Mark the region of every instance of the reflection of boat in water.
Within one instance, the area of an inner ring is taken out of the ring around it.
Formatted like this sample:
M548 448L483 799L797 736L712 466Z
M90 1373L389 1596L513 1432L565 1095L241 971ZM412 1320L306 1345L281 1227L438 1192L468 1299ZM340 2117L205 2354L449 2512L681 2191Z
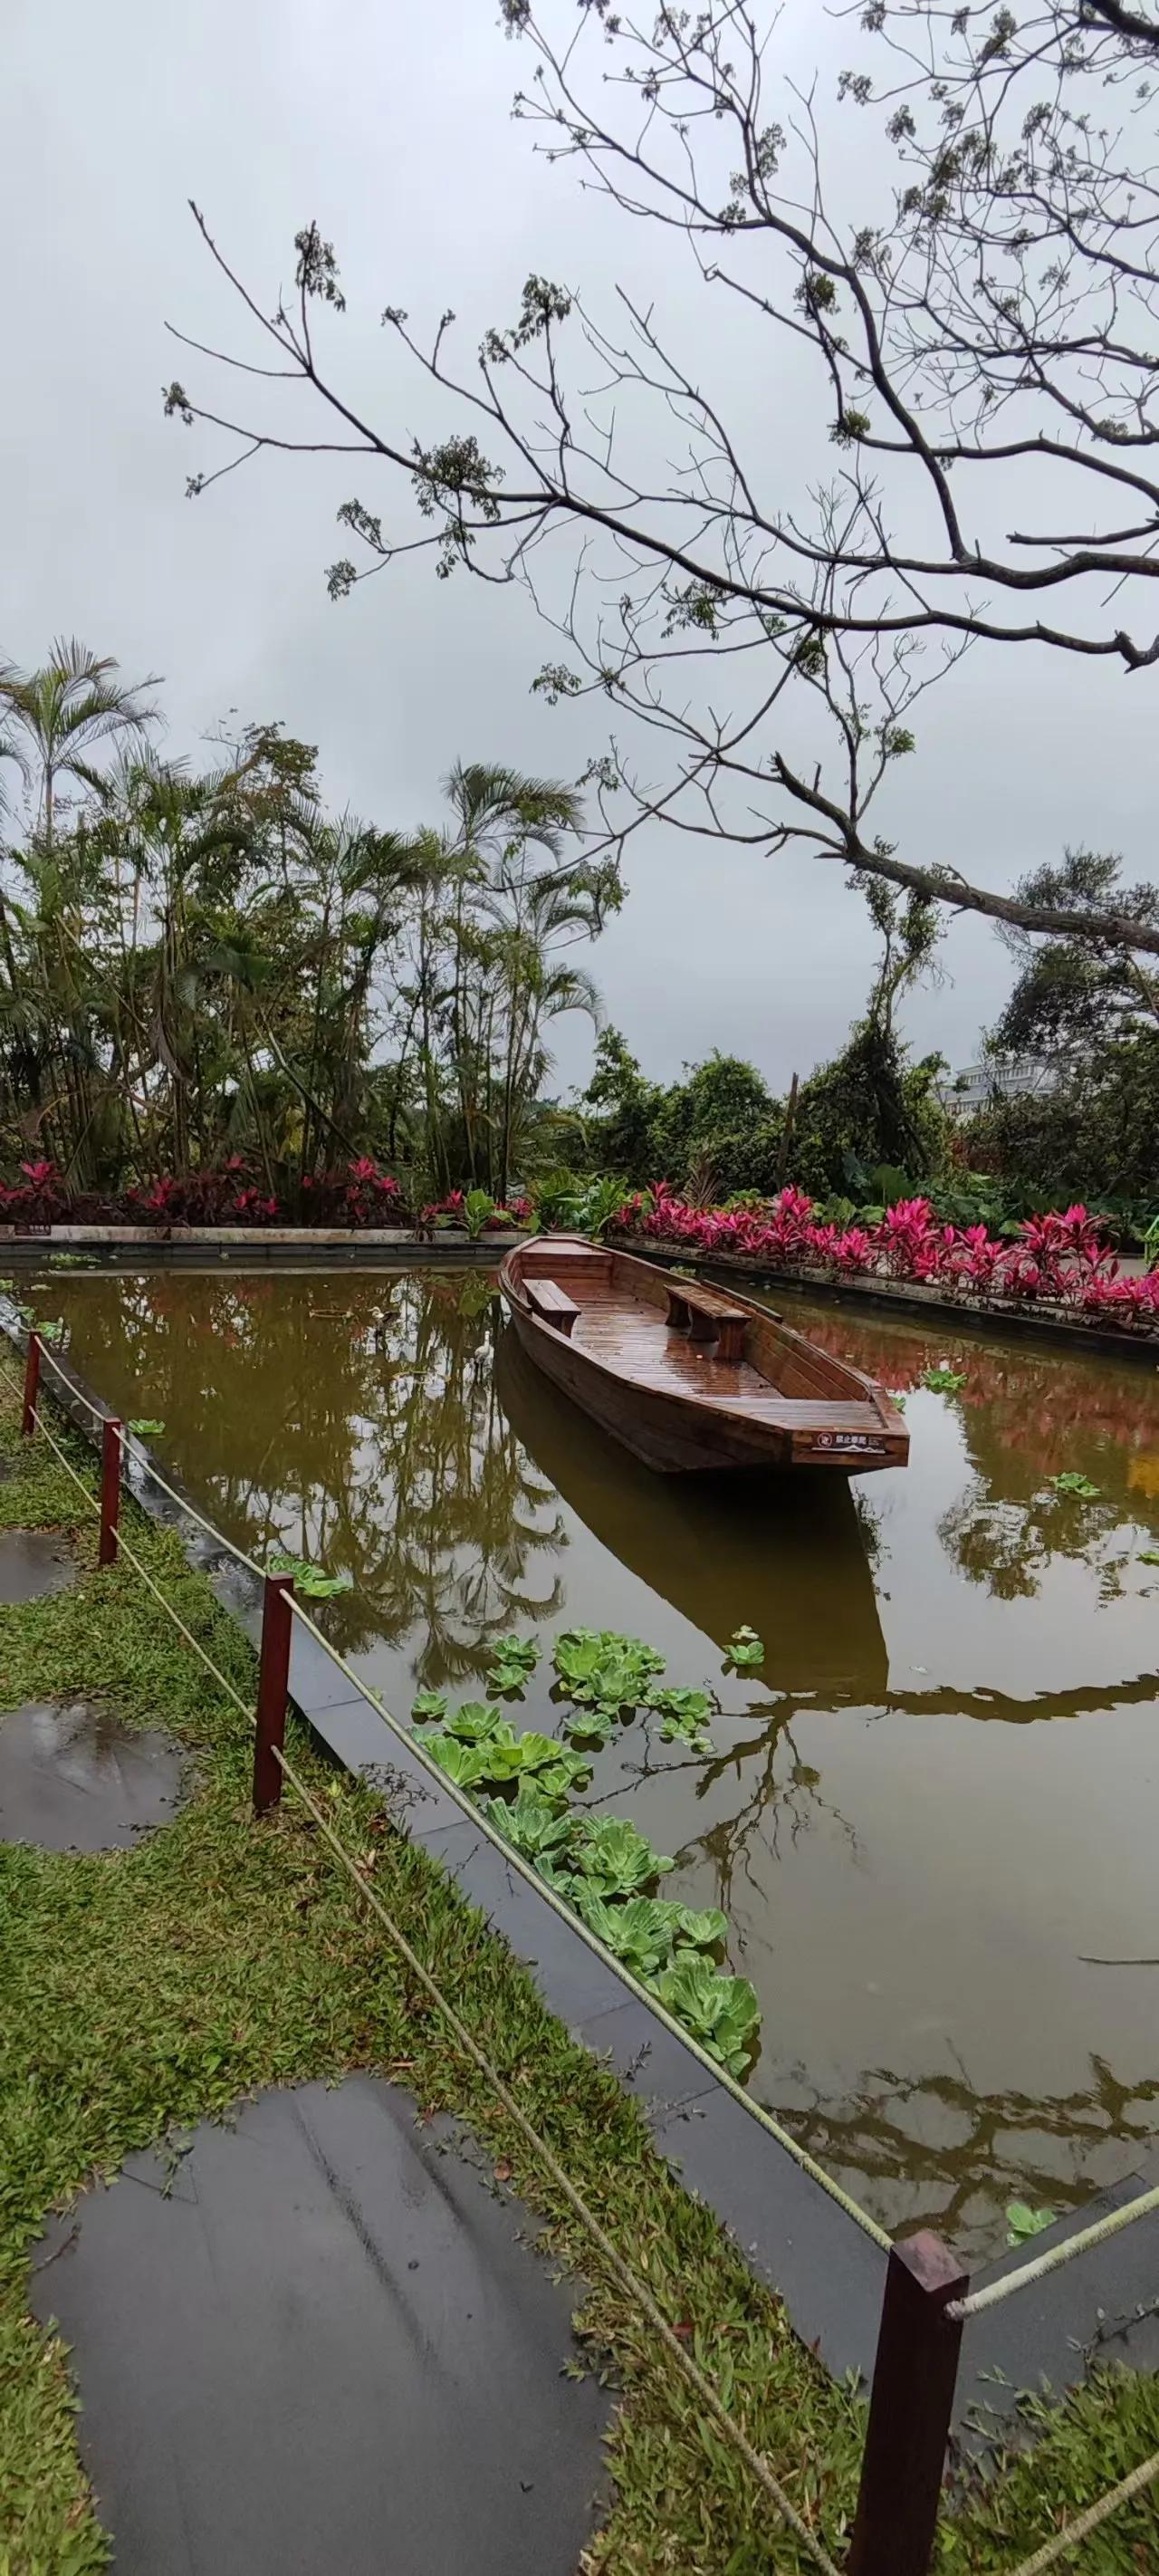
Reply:
M880 1701L887 1691L888 1665L869 1562L853 1498L844 1479L790 1480L771 1472L659 1478L601 1431L535 1366L509 1326L498 1339L495 1384L501 1406L525 1451L600 1544L722 1650L739 1625L756 1626L767 1651L758 1681L773 1690L833 1693L859 1704Z
M498 1269L498 1284L520 1342L547 1377L636 1456L663 1473L777 1468L787 1472L863 1473L907 1464L910 1443L903 1418L889 1396L845 1361L808 1342L774 1311L740 1295L585 1238L549 1235L529 1238L506 1253Z

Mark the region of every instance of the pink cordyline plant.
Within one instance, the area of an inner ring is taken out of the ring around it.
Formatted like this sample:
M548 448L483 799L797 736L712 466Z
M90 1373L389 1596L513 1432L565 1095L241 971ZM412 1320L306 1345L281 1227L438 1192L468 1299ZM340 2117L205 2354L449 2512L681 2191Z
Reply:
M936 1220L929 1200L921 1196L895 1203L873 1227L817 1224L809 1195L793 1187L758 1208L715 1210L693 1207L664 1181L650 1193L628 1195L616 1222L619 1230L710 1256L730 1253L773 1268L822 1270L831 1276L881 1275L894 1280L939 1288L945 1295L983 1303L1048 1301L1093 1319L1102 1316L1128 1330L1159 1326L1159 1271L1144 1281L1120 1281L1117 1258L1088 1209L1082 1203L1026 1221L1014 1243L990 1235L983 1223L960 1229Z

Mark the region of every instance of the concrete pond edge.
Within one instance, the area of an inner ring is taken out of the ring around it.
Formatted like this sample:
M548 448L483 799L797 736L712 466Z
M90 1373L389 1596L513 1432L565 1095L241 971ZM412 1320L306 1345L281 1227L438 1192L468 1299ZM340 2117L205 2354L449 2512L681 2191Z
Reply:
M56 1253L88 1254L95 1268L205 1268L211 1261L223 1267L322 1268L397 1266L447 1268L496 1267L508 1248L531 1239L524 1231L494 1230L474 1240L452 1229L430 1234L399 1228L329 1229L276 1227L160 1227L55 1225L36 1230L0 1224L0 1258L22 1269L39 1265ZM664 1265L677 1261L687 1267L765 1287L783 1287L833 1302L847 1302L971 1331L1000 1331L1022 1340L1043 1341L1073 1351L1140 1359L1154 1365L1159 1354L1159 1332L1099 1328L1051 1310L999 1301L975 1304L945 1297L924 1285L872 1276L831 1277L810 1268L762 1264L745 1255L704 1255L678 1240L625 1237L619 1248Z
M516 1869L388 1726L373 1698L295 1621L290 1677L292 1703L329 1757L404 1804L394 1821L442 1867L528 1970L544 2003L576 2041L607 2059L625 2091L641 2104L658 2151L732 2236L753 2272L781 2298L795 2332L836 2379L872 2377L887 2263L886 2252L761 2123L759 2112L701 2059ZM1063 2390L1084 2380L1090 2352L1142 2368L1159 2369L1159 2316L1139 2317L1138 2265L1144 2262L1159 2287L1159 2218L1156 2214L966 2325L954 2420L962 2446L982 2452L1011 2427L1021 2389ZM221 1541L208 1536L180 1476L166 1477L179 1501L156 1485L147 1464L135 1458L129 1480L134 1498L153 1520L176 1531L190 1567L206 1577L218 1601L254 1646L260 1635L260 1589ZM1086 2227L1159 2179L1159 2156L1064 2217L1039 2240L1039 2249ZM98 1393L53 1356L49 1379L55 1403L91 1446L98 1447L91 1409L108 1414ZM973 2288L1016 2268L1025 2256L1017 2249L974 2272ZM22 1353L25 1333L0 1316L0 1333Z

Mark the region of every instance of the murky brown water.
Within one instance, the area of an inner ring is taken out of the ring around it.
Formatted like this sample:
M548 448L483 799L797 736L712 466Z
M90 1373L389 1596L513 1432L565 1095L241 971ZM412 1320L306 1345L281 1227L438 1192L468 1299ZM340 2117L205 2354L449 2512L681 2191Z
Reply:
M507 1336L483 1278L377 1274L53 1278L37 1307L67 1317L76 1365L120 1411L165 1420L156 1446L232 1538L257 1550L271 1538L354 1576L354 1592L326 1606L327 1631L403 1715L420 1683L478 1696L497 1634L580 1623L637 1633L666 1653L669 1680L718 1692L711 1758L660 1743L637 1722L596 1759L591 1801L635 1818L679 1864L671 1889L729 1912L732 1963L755 1980L765 2015L753 2086L888 2225L925 2218L974 2253L1002 2241L1004 2204L1015 2195L1063 2209L1136 2166L1159 2131L1159 1572L1139 1560L1159 1539L1159 1372L794 1300L805 1330L908 1395L911 1467L852 1487L657 1478L619 1452L540 1379ZM742 1621L767 1643L760 1680L724 1680L720 1648ZM545 1657L518 1720L557 1729ZM946 1356L968 1376L959 1397L922 1391L921 1372ZM1059 1497L1046 1479L1077 1467L1102 1489L1095 1503Z

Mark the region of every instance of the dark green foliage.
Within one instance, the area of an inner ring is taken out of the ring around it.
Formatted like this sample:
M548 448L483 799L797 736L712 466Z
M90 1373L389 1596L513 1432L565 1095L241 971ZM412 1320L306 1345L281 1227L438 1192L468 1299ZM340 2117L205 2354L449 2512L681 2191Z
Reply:
M1149 1028L1074 1058L1056 1089L987 1106L962 1133L971 1162L984 1164L1043 1204L1081 1198L1088 1206L1117 1201L1110 1211L1123 1219L1145 1219L1159 1203L1159 1031Z
M654 1123L665 1097L662 1087L647 1082L619 1031L607 1027L597 1038L594 1070L583 1101L596 1115L589 1121L589 1142L592 1162L623 1171L636 1183L646 1182L652 1175Z
M1018 930L1002 933L1021 970L989 1041L996 1058L1039 1058L1052 1068L1053 1081L1036 1094L991 1104L972 1122L964 1137L972 1163L985 1162L1009 1183L1061 1200L1117 1200L1132 1231L1141 1232L1159 1194L1159 1036L1155 977L1125 950L1080 938L1036 941ZM1037 870L1016 889L1022 900L1068 910L1095 903L1152 925L1159 916L1159 890L1148 885L1122 887L1120 857L1068 848L1060 865Z
M817 1197L845 1188L860 1199L875 1165L893 1165L905 1173L914 1187L924 1187L943 1168L947 1153L948 1124L935 1094L942 1059L933 1056L911 1064L896 1036L871 1020L856 1027L842 1052L801 1087L788 1178Z
M714 1164L714 1149L721 1140L747 1136L767 1121L776 1107L765 1082L753 1066L740 1059L715 1052L702 1065L687 1069L684 1081L669 1088L653 1125L652 1142L654 1165L652 1176L682 1181L696 1163ZM713 1171L714 1187L744 1187L742 1179L727 1180Z
M592 1165L621 1172L635 1188L663 1179L702 1198L722 1201L747 1192L767 1198L789 1181L818 1198L851 1189L851 1206L874 1196L874 1167L892 1163L910 1191L926 1187L947 1161L947 1123L934 1093L941 1060L935 1057L913 1064L885 1021L877 1017L858 1026L834 1062L815 1071L801 1087L787 1144L785 1103L774 1099L758 1070L742 1059L715 1053L667 1089L648 1083L617 1032L604 1032L597 1050L597 1070L584 1100L597 1112L586 1128Z

